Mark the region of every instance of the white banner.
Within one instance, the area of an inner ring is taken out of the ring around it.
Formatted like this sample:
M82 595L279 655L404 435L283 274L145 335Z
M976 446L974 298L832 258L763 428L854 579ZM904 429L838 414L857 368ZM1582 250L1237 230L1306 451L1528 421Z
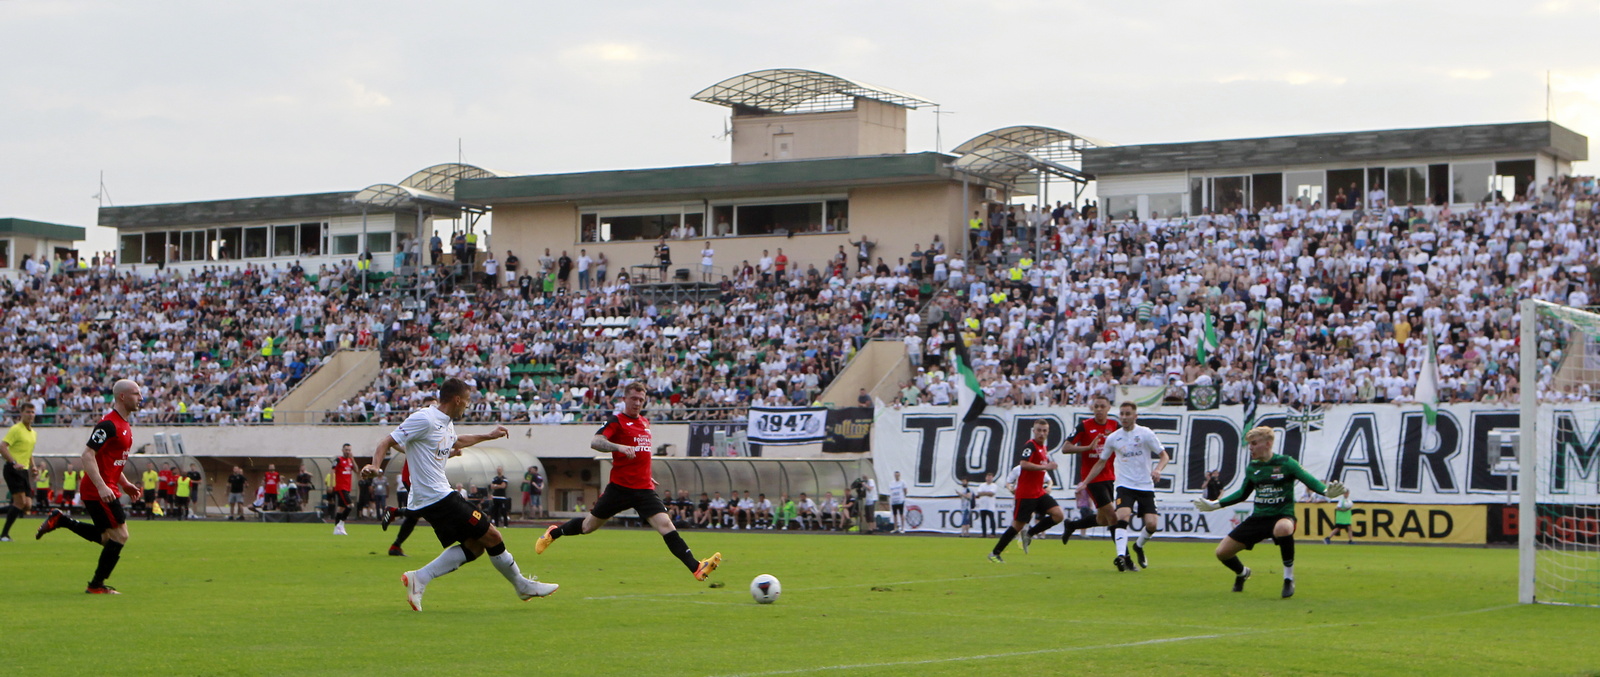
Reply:
M1344 405L1308 410L1263 405L1257 423L1277 429L1277 450L1295 458L1316 478L1344 481L1359 502L1410 504L1474 504L1503 502L1508 498L1508 467L1500 462L1502 450L1491 431L1519 427L1518 409L1507 405L1457 404L1440 407L1436 438L1428 435L1421 405ZM1021 409L990 408L972 424L964 424L956 407L923 405L880 413L871 438L878 485L886 487L897 470L909 486L908 502L926 503L923 527L946 531L938 515L951 509L929 499L954 499L961 479L977 485L989 472L1002 479L1015 464L1033 421L1042 418L1050 424L1049 445L1054 450L1090 411L1063 407ZM1238 487L1249 455L1242 443L1242 407L1232 406L1202 412L1170 407L1141 409L1140 424L1152 429L1173 458L1157 488L1158 502L1177 511L1202 494L1207 471L1218 471L1227 493ZM1600 498L1600 404L1541 405L1539 484L1541 501L1595 503ZM1079 455L1054 455L1063 467L1050 478L1056 488L1077 479ZM1072 513L1072 498L1057 488L1055 497ZM1228 529L1208 521L1202 531L1215 535Z
M751 407L749 411L747 432L749 441L766 445L798 445L822 442L826 436L827 409L822 407L804 408L761 408Z
M1160 535L1171 537L1219 539L1250 514L1251 506L1247 503L1209 513L1201 513L1190 503L1157 503L1161 521ZM960 499L946 498L908 498L906 504L906 525L908 531L957 533L965 520L971 519L970 533L980 533L981 518L975 510L968 514L963 512ZM1010 525L1013 514L1013 501L1009 498L996 500L995 533ZM1052 492L1069 520L1077 519L1082 514L1068 491L1058 489ZM1079 531L1074 534L1101 537L1110 535L1105 528L1097 527L1085 532ZM1059 539L1063 528L1058 525L1039 537Z

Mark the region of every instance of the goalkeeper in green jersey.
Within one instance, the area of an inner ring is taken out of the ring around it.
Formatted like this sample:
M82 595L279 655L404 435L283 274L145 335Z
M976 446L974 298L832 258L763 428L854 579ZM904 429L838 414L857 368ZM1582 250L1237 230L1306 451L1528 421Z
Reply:
M1312 491L1334 499L1347 493L1341 481L1334 481L1325 485L1302 468L1295 460L1272 451L1275 438L1274 430L1263 426L1252 429L1246 435L1251 460L1246 468L1244 481L1238 490L1216 501L1197 499L1194 503L1199 510L1208 512L1241 502L1255 492L1254 508L1251 515L1231 531L1216 548L1216 558L1236 574L1233 592L1242 592L1245 582L1251 575L1251 570L1243 565L1237 556L1240 551L1253 548L1256 543L1270 538L1279 546L1284 568L1283 598L1291 597L1295 591L1293 573L1296 523L1295 518L1294 482L1302 482Z

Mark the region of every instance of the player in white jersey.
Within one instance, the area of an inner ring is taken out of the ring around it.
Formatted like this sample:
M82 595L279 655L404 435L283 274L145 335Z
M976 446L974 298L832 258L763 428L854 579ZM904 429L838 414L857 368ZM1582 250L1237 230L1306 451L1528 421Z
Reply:
M407 509L409 513L428 521L445 550L434 560L419 570L404 572L401 582L407 587L407 600L414 610L420 611L423 592L430 582L487 553L492 564L513 586L518 596L525 601L554 593L559 586L524 577L491 521L451 488L445 474L446 461L467 447L508 435L503 425L486 434L458 436L452 422L464 415L471 401L472 389L460 379L448 379L440 387L438 404L413 413L397 428L378 443L371 464L362 469L362 477L374 477L381 473L384 459L390 447L405 452L410 467L411 485Z
M1130 400L1120 404L1120 428L1106 436L1099 460L1085 477L1095 478L1109 461L1115 458L1116 488L1117 500L1115 541L1118 555L1113 560L1119 571L1133 571L1149 567L1143 546L1159 526L1154 489L1171 457L1149 428L1137 425L1138 406ZM1143 517L1144 529L1132 547L1138 564L1128 558L1128 524L1135 512ZM1083 492L1086 483L1080 483L1075 490Z

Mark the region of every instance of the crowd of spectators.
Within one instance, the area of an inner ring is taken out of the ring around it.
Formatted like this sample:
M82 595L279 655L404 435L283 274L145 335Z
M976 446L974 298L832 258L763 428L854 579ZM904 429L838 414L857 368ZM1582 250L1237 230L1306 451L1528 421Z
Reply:
M949 284L927 311L932 329L903 337L919 366L914 380L901 384L898 404L955 402L955 388L940 349L963 334L988 402L1005 406L1082 403L1119 385L1164 386L1180 397L1185 385L1216 385L1223 404L1239 403L1255 392L1260 402L1305 406L1334 403L1411 401L1431 341L1437 346L1439 399L1446 402L1510 402L1518 393L1518 300L1529 297L1574 306L1589 306L1600 264L1594 233L1600 222L1600 193L1592 176L1533 183L1529 194L1455 210L1447 205L1395 205L1375 188L1365 204L1342 210L1314 202L1197 216L1103 221L1063 205L1051 212L1016 209L978 217L972 240L979 250L967 278L948 271ZM1588 387L1555 383L1552 358L1539 367L1542 398L1588 399ZM1542 327L1541 351L1560 350L1563 337ZM1198 360L1209 323L1218 341ZM1034 241L1045 243L1035 258Z
M1093 208L999 209L975 216L965 258L938 239L880 256L865 237L825 261L790 261L782 251L730 267L700 296L667 301L636 293L625 274L569 280L570 267L548 253L525 266L509 251L503 262L488 254L496 284L463 285L443 266L414 290L402 278L370 279L352 262L318 268L245 266L119 273L104 260L0 281L0 325L8 409L32 400L45 423L84 425L101 413L112 376L138 378L146 387L146 420L229 424L271 421L273 404L328 355L341 348L380 348L383 369L367 389L326 414L329 422L396 422L446 377L461 377L484 393L467 415L472 422L594 423L610 413L622 384L643 379L657 420L735 420L750 406L810 404L869 339L903 340L915 368L892 404L956 402L946 350L962 339L991 405L1073 405L1118 386L1216 386L1225 405L1258 393L1263 403L1409 402L1431 340L1437 347L1441 401L1506 401L1517 393L1517 300L1530 297L1576 306L1589 306L1600 256L1594 236L1600 215L1595 179L1578 176L1531 185L1529 194L1459 209L1444 205L1395 205L1376 191L1348 210L1313 202L1186 217L1104 220ZM1539 375L1546 397L1587 398L1583 386L1556 388L1549 359ZM1216 331L1203 361L1196 357L1209 325Z

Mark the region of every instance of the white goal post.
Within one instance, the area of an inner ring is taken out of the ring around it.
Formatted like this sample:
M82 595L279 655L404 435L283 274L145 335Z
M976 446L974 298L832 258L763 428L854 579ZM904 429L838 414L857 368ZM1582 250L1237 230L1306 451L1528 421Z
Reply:
M1600 401L1600 313L1531 299L1520 302L1520 321L1518 489L1519 602L1600 606Z

